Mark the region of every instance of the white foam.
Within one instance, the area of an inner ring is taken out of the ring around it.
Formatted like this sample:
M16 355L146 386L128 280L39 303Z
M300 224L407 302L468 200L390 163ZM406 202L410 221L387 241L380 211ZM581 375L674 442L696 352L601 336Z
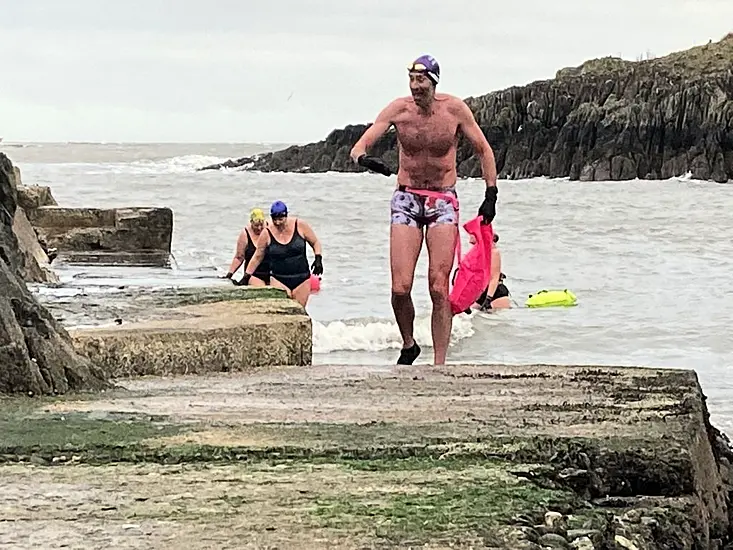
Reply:
M67 166L72 164L86 174L132 174L149 175L162 174L191 173L202 167L223 162L230 159L221 157L192 154L156 160L140 160L132 162L104 163L69 163Z
M344 321L334 321L323 323L313 320L313 353L327 353L335 351L380 351L392 349L398 349L402 346L402 342L399 331L395 322L381 319L355 319ZM450 345L454 345L459 341L474 335L473 321L472 317L465 314L454 316ZM432 348L432 341L429 316L415 318L415 339L424 348Z

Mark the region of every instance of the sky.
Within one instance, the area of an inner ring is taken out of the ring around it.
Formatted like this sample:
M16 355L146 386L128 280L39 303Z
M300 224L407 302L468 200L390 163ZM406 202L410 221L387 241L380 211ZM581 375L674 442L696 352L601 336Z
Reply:
M578 65L587 59L610 55L632 60L649 55L657 56L718 40L733 30L733 0L522 0L376 0L353 2L341 0L63 0L0 0L0 134L6 141L171 142L306 142L322 140L334 127L370 122L391 99L409 93L405 66L424 52L434 55L442 67L440 90L463 98L553 77L559 68Z

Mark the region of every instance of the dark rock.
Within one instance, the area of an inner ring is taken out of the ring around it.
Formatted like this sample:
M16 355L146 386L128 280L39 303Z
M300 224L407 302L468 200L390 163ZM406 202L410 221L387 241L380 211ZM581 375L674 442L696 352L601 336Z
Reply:
M695 178L725 182L733 178L733 69L733 33L721 41L651 60L632 62L610 57L588 61L581 66L559 70L555 78L465 99L494 150L500 178L526 178L538 176L567 177L577 180L625 180L637 178L668 178L689 173ZM361 124L334 130L322 141L235 161L226 161L248 170L297 172L364 171L349 159L349 150L369 125ZM456 161L459 177L476 177L481 175L480 165L466 139L461 135ZM380 157L394 170L399 167L394 131L384 135L369 153Z
M556 534L550 533L544 535L540 537L539 541L540 546L544 547L548 547L554 549L568 549L571 547L565 539L566 538Z
M22 275L25 259L19 247L17 238L12 228L17 206L17 191L13 166L8 157L0 152L0 393L49 394L61 394L71 390L107 388L106 374L85 358L74 351L68 333L36 299L27 288Z
M222 168L235 168L244 167L254 161L254 157L244 157L234 160L228 160L224 162L205 166L198 169L198 171L211 170L218 170Z

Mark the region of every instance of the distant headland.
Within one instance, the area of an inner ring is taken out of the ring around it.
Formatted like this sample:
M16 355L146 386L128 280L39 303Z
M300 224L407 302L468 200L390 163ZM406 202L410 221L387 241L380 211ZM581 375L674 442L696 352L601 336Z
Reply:
M693 178L724 183L733 179L733 32L721 40L654 59L631 61L610 57L589 60L579 66L558 70L554 79L538 81L465 99L495 152L500 178L565 177L575 180L665 179L690 173ZM352 172L363 171L349 159L349 150L369 124L357 124L334 130L322 141L207 166L201 169L238 168L245 170L319 173L329 171ZM480 166L467 140L461 135L457 158L457 169L460 177L480 177ZM396 135L392 129L375 145L372 151L397 170Z

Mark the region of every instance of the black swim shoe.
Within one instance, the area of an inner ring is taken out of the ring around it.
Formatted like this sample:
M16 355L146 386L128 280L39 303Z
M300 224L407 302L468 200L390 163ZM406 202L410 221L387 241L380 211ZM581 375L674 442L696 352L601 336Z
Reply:
M397 361L397 365L411 365L420 354L421 350L416 341L410 348L403 348Z

